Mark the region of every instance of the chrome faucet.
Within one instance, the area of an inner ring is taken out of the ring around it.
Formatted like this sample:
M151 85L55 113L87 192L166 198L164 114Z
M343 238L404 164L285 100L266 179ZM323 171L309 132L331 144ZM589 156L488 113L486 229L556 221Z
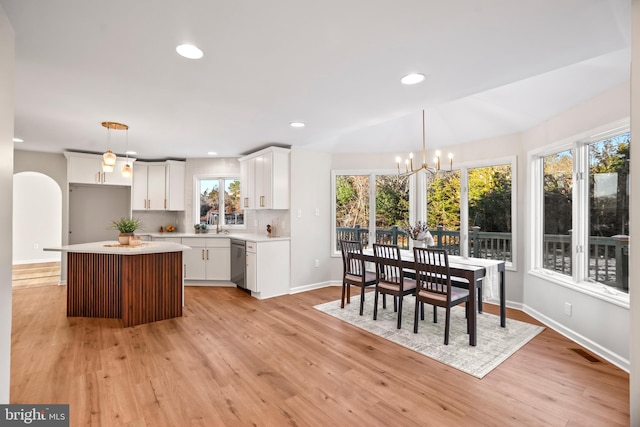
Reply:
M216 234L218 234L222 231L219 222L219 216L218 214L214 212L210 212L209 219L209 223L216 226Z

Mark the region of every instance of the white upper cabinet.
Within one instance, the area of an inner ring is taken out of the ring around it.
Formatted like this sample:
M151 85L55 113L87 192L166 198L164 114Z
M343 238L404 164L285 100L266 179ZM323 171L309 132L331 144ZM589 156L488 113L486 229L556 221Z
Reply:
M164 162L139 162L134 166L132 196L132 210L184 210L184 183L185 169L184 162L178 161L166 161Z
M112 172L103 172L102 167L102 155L68 152L63 153L67 159L67 180L69 183L90 184L116 185L121 186L132 186L132 177L123 177L121 171L122 167L128 162L133 165L136 159L131 158L127 159L118 157Z
M290 197L289 188L290 149L275 147L270 147L239 159L241 166L241 186L242 208L247 209L289 209L289 201Z

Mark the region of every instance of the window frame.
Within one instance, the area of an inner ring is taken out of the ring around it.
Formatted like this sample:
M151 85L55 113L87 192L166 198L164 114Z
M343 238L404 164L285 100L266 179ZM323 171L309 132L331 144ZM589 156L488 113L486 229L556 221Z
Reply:
M517 154L508 156L472 162L468 162L458 165L453 170L460 170L460 192L461 196L460 205L460 230L461 252L462 256L469 257L468 246L469 239L468 222L468 170L473 168L507 165L511 165L511 200L512 258L511 262L505 261L505 270L516 271L518 255L517 222L518 213L517 200ZM331 237L330 256L335 257L341 257L341 252L337 250L336 221L336 176L340 175L355 176L369 175L369 213L370 233L376 233L375 224L376 206L375 191L375 176L380 175L397 175L397 169L336 169L331 171ZM428 178L426 172L419 172L409 177L409 222L414 223L419 220L426 221L427 191Z
M218 180L220 187L224 189L224 184L226 180L234 180L241 182L240 175L236 176L225 174L216 174L207 173L203 174L195 174L193 177L193 202L194 200L192 215L194 225L195 224L200 224L200 184L201 180ZM246 230L246 213L243 209L243 224L227 224L224 222L220 224L220 227L225 227L226 229L239 230ZM221 206L224 206L224 192L223 190L221 200ZM215 229L215 225L207 224L207 229Z
M342 256L338 248L336 232L336 176L369 176L369 234L375 236L376 230L376 176L391 175L397 175L397 170L393 169L343 169L339 170L331 170L331 239L330 254L333 258ZM411 176L409 180L409 221L414 222L416 204L414 198L416 182L415 177Z
M589 248L589 144L630 131L629 119L624 119L559 141L529 152L527 157L530 170L528 187L530 191L531 214L530 219L531 225L529 235L532 245L529 274L551 282L623 307L629 308L629 293L620 292L604 284L590 280L588 276ZM543 164L542 158L566 150L571 150L573 159L573 196L572 227L573 231L571 239L572 254L571 255L573 268L571 276L543 268L544 228L542 211L544 204Z

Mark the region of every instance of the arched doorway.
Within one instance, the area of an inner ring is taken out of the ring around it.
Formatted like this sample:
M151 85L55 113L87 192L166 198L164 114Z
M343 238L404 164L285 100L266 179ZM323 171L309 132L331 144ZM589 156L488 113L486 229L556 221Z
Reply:
M39 263L60 262L60 252L43 251L43 247L52 247L61 246L62 234L62 190L56 181L45 174L34 172L21 172L14 175L13 186L13 265Z

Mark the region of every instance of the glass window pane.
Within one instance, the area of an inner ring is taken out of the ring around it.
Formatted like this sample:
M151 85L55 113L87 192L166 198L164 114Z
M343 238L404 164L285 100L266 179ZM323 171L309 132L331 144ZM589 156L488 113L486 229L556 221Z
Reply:
M409 248L407 236L403 229L409 217L409 177L405 176L391 175L380 175L376 177L376 243L391 244L398 244L401 248L405 249Z
M460 255L460 170L455 171L441 171L432 176L428 177L427 190L427 224L430 231L434 238L436 246L440 248L446 248L451 255Z
M468 195L469 231L469 254L473 257L512 261L512 166L508 165L499 165L470 169L468 173L468 183L469 191Z
M592 280L614 287L623 292L628 293L629 209L629 170L630 134L626 133L609 139L589 144L589 250L588 277Z
M336 175L336 229L337 236L336 243L338 245L340 240L360 240L366 248L370 244L369 234L369 175L350 176L344 175ZM337 246L335 250L341 250Z
M199 184L200 204L200 222L203 223L213 224L213 219L217 217L219 210L219 179L201 179Z
M244 224L244 213L241 206L240 191L240 183L239 179L233 178L231 179L225 179L224 182L225 187L224 200L225 209L224 222L225 225L240 225Z
M544 181L543 186L544 198L543 215L544 227L543 250L543 268L572 276L572 252L571 247L573 180L572 174L573 168L573 158L571 150L567 150L549 155L543 158Z

